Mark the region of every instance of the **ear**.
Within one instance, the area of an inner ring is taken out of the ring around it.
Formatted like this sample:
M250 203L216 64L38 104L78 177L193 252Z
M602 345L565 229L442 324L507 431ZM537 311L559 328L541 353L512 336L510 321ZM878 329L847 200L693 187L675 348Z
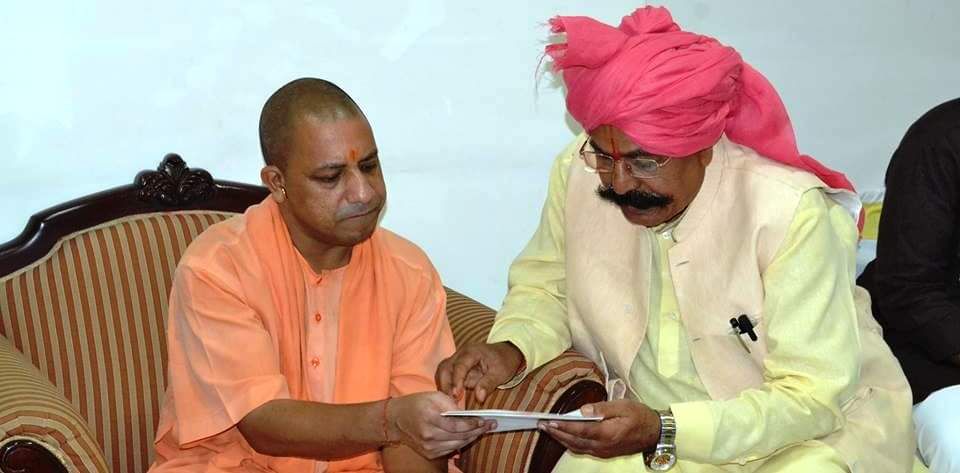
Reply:
M277 166L269 165L262 168L260 173L261 181L269 190L272 196L277 203L283 203L286 199L286 194L284 177L282 172Z
M713 147L709 147L704 149L697 153L697 159L702 167L705 168L712 162L713 152Z

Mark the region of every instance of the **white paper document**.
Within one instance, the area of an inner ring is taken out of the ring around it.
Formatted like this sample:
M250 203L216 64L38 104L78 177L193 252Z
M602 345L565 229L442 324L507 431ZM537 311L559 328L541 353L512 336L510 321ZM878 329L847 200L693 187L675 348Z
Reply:
M565 414L553 414L549 413L485 409L487 410L470 410L448 411L441 414L447 417L478 417L488 420L493 420L497 421L497 427L490 432L501 432L521 430L535 430L539 421L573 421L594 422L604 420L598 416L587 417L582 415L579 410L572 411Z

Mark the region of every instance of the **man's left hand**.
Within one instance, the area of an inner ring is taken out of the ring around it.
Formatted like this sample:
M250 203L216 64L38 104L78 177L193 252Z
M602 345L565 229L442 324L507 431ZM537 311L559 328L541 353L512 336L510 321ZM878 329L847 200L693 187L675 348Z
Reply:
M541 423L540 428L574 453L585 454L601 458L608 458L635 454L653 449L658 441L660 433L660 421L659 414L640 402L629 400L620 400L585 405L580 409L583 416L602 416L604 420L596 422L575 422L551 421Z

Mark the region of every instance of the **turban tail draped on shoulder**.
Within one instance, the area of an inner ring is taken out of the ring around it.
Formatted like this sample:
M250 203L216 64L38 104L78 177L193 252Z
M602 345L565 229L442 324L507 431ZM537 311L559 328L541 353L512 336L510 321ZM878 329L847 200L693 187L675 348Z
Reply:
M676 157L687 156L714 145L724 132L731 141L748 147L765 157L816 174L829 188L855 190L843 174L826 167L811 157L799 153L792 125L780 97L766 78L744 61L736 50L709 37L681 30L667 9L660 7L643 7L624 17L617 28L587 17L561 16L550 20L552 33L566 33L566 43L547 45L546 50L557 71L561 72L568 91L566 101L569 113L588 131L602 125L610 125L622 131L636 144L650 153Z

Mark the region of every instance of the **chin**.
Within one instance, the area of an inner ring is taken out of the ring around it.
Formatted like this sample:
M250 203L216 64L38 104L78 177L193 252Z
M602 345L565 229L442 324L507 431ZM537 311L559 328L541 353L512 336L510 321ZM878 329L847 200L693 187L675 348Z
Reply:
M351 246L359 244L369 239L378 227L376 219L371 224L360 229L353 231L343 232L342 241L349 243Z
M639 211L632 207L625 206L621 206L621 211L628 222L650 228L655 227L669 220L669 215L668 208L661 207L649 209L643 211Z

